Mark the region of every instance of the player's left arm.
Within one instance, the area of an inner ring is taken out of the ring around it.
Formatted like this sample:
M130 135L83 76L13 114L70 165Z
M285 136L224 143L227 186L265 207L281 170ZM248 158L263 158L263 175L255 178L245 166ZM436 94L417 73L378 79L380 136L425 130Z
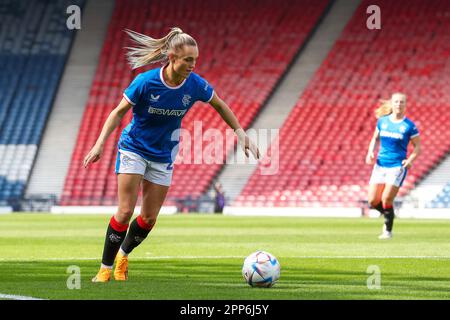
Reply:
M415 136L410 140L414 147L413 151L408 158L402 161L402 166L409 169L412 165L412 164L417 158L420 155L421 151L421 147L420 136Z
M260 153L258 148L249 138L245 132L242 128L238 120L233 112L225 102L214 92L213 96L209 103L219 114L222 118L234 131L238 138L238 141L247 157L249 156L248 150L250 150L255 158L256 159L260 159Z

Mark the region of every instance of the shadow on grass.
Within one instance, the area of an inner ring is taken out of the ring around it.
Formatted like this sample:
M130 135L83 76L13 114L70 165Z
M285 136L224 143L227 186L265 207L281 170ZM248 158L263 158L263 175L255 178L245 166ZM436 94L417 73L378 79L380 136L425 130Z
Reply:
M98 270L99 261L36 261L0 263L0 293L25 295L53 299L162 299L175 300L228 299L233 300L248 299L252 300L265 299L304 300L395 299L449 299L448 286L444 283L450 283L450 277L431 276L414 278L407 274L388 272L383 272L382 290L368 290L367 279L369 275L362 271L335 269L317 263L317 267L307 267L303 268L289 267L282 269L281 278L273 288L251 288L242 280L240 259L202 260L138 260L130 262L130 280L124 283L113 281L103 284L94 284L89 282ZM81 271L82 290L68 290L67 281L71 274L67 272L67 267L77 265Z

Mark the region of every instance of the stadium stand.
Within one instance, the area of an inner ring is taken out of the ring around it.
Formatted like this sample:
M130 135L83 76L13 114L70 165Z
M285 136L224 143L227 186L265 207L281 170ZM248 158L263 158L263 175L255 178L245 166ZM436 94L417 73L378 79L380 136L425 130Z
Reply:
M124 47L130 44L123 30L126 28L156 37L164 36L175 20L180 27L197 39L200 49L200 56L196 71L211 83L234 111L244 127L248 127L304 42L327 7L329 0L277 1L270 0L234 1L183 1L133 1L118 0L112 18L79 133L61 198L61 205L112 205L116 203L117 184L114 169L117 147L117 141L122 130L130 122L131 112L126 116L119 129L115 131L105 146L102 160L85 170L81 165L83 158L94 144L109 113L120 101L123 91L137 73L143 72L146 68L132 73L126 63ZM223 164L201 164L187 163L185 158L183 163L176 164L173 181L166 204L188 197L198 198L205 192ZM224 133L227 127L214 110L198 102L183 120L183 128L189 131L194 139L202 139L193 124L202 120L202 132L214 127ZM191 160L202 151L194 147L190 152ZM229 149L224 146L224 160Z
M426 204L427 209L428 208L450 208L450 181L437 196L430 203Z
M2 24L0 31L0 181L0 204L7 205L21 198L24 192L42 135L52 104L71 44L74 32L68 29L66 25L66 8L70 5L77 5L82 7L84 0L58 0L54 1L46 0L35 1L19 0L5 0L0 2L0 20Z
M237 206L359 206L365 201L368 181L372 167L365 165L364 161L368 145L376 123L373 112L379 99L388 98L393 92L402 91L408 95L407 116L414 121L420 130L424 152L409 173L400 194L405 195L450 151L450 133L448 126L450 115L448 85L450 81L450 2L437 0L426 2L416 0L408 1L407 7L401 2L382 0L376 3L382 8L382 30L366 30L366 9L372 1L363 1L339 39L299 100L280 132L280 170L276 176L263 176L254 174L233 204ZM437 202L447 201L449 193L445 192Z

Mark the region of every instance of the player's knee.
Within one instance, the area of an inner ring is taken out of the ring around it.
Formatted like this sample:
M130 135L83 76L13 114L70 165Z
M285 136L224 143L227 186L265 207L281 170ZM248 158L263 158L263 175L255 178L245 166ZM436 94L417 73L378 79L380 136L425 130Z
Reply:
M118 222L122 224L128 224L133 214L133 210L129 208L121 208L119 207L115 217L117 221Z

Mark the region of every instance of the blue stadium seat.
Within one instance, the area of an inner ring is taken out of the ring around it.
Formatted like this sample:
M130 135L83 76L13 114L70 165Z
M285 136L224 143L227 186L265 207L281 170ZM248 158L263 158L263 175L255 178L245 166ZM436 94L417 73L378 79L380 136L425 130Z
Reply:
M42 136L43 130L51 108L69 51L70 45L74 37L74 31L67 29L66 24L67 17L64 13L69 5L83 6L85 0L42 0L38 1L18 0L1 0L0 5L0 20L4 28L0 34L0 97L2 103L0 107L0 202L4 203L12 199L20 199L23 195Z
M450 183L449 181L442 190L433 200L426 204L427 209L428 208L450 208Z

